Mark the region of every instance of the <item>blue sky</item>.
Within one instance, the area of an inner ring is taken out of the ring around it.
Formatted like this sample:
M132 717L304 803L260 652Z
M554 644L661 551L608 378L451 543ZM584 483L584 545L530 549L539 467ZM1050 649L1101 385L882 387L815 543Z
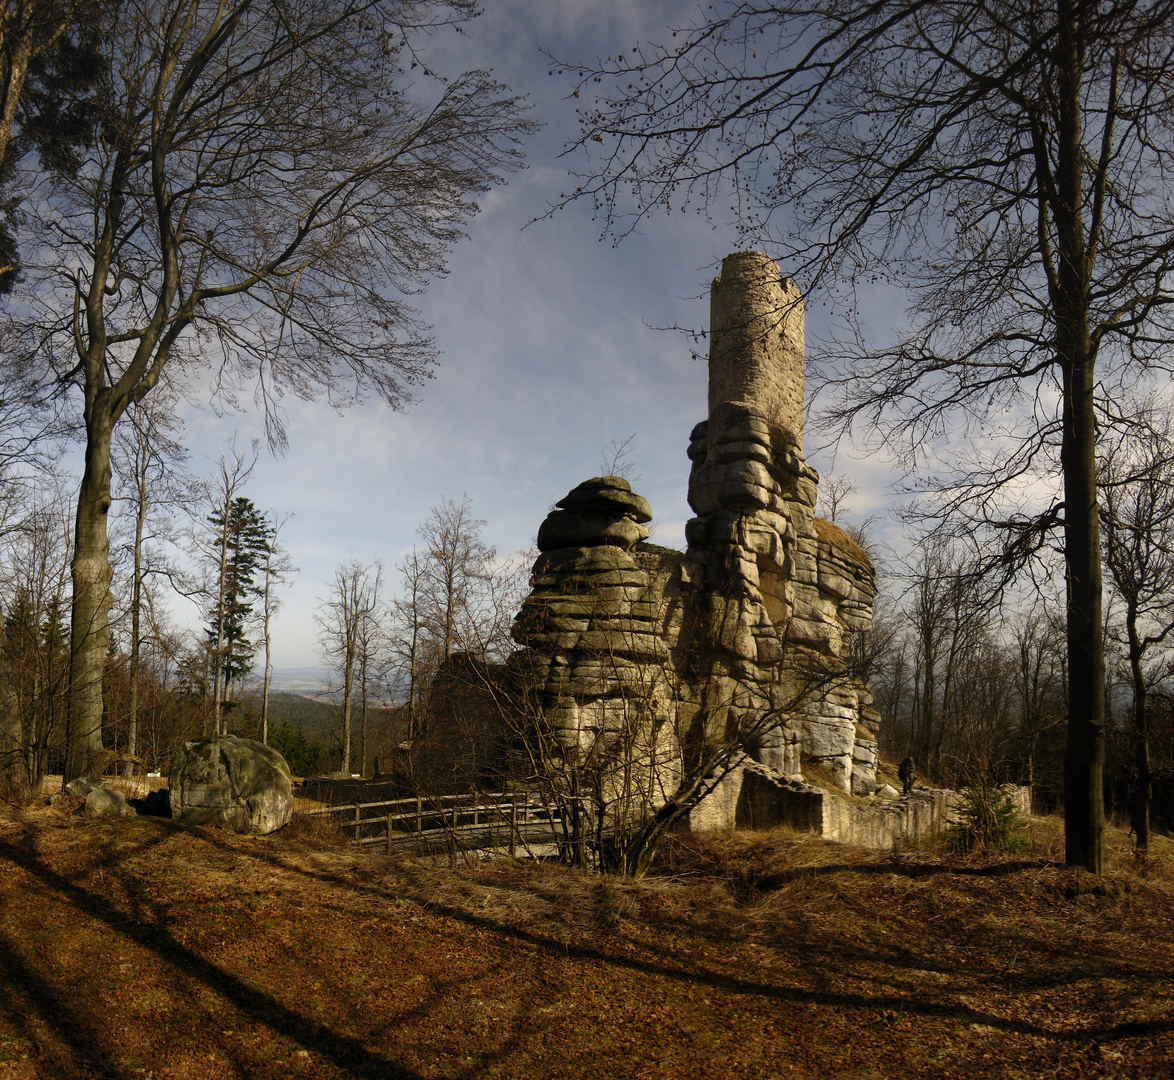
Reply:
M577 128L568 83L553 76L542 49L564 58L590 58L666 37L665 27L690 20L698 5L677 0L489 0L487 13L439 49L441 68L489 67L516 91L529 94L542 129L527 144L527 169L487 196L466 240L453 251L448 276L433 283L419 301L442 353L434 379L421 387L415 404L398 414L373 401L338 414L327 405L287 400L290 450L280 458L263 453L246 492L259 507L292 516L281 536L300 571L274 627L275 664L281 669L319 664L313 613L337 565L351 559L384 561L394 588L394 566L412 546L416 528L442 496L470 498L476 515L486 520L485 538L503 553L528 547L551 504L581 480L599 473L601 452L610 442L634 435L635 488L651 502L655 515L654 541L681 547L686 518L687 434L706 411L706 365L692 357L688 336L653 327L706 325L709 283L723 255L738 247L733 226L688 214L653 218L616 248L604 239L586 204L529 225L567 186L567 162L558 156ZM193 403L185 415L194 470L209 472L222 444L263 436L261 417L251 413L222 414ZM848 508L858 516L883 513L888 500L888 463L863 458L844 446L833 464L859 486ZM808 346L825 331L819 307L808 307ZM809 444L808 457L822 473L832 465L829 454Z

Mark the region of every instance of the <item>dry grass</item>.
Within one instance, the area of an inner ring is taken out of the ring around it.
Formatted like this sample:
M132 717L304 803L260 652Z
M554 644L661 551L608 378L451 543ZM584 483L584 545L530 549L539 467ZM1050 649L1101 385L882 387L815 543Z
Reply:
M90 1077L167 1080L290 1077L672 1077L1162 1077L1174 1073L1174 962L1169 945L1174 907L1174 852L1163 838L1145 863L1136 862L1122 833L1111 836L1109 873L1101 880L1057 864L1061 827L1052 819L1032 820L1032 851L1018 857L958 856L931 845L870 853L783 832L671 838L655 873L643 882L614 881L558 865L496 860L447 868L339 847L339 836L307 819L271 838L243 838L158 820L92 821L70 813L64 800L0 816L0 944L6 978L0 989L0 1079Z
M142 799L152 792L166 789L168 785L168 777L151 777L143 775L129 778L119 775L104 777L105 781L112 789L120 791L130 799ZM48 774L42 779L38 795L48 797L62 792L63 777L59 774Z
M866 566L871 568L872 564L870 556L860 544L845 533L838 525L820 518L814 518L814 525L818 539L833 547L852 555Z

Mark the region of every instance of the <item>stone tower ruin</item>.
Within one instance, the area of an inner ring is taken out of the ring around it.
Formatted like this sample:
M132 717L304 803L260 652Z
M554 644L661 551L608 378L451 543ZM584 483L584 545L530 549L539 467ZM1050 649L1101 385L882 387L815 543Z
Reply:
M852 634L869 628L877 587L867 553L837 526L815 517L818 477L803 455L804 313L799 290L764 253L744 252L727 256L711 291L708 416L693 428L689 441L689 501L695 515L687 524L685 552L647 543L652 508L618 476L589 479L562 498L540 528L532 590L515 620L514 635L530 665L541 706L565 748L588 755L612 734L622 733L647 758L646 783L662 792L670 789L691 746L749 731L745 757L694 815L697 824L731 824L754 790L802 792L810 778L843 793L872 794L876 786L878 717L867 689L850 673Z

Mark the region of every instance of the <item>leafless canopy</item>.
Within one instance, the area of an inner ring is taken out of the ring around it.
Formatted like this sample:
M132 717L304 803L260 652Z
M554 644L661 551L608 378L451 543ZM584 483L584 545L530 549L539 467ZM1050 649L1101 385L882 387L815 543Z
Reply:
M476 209L475 199L518 163L518 141L527 129L523 104L484 72L472 71L446 79L422 69L415 52L441 24L458 23L474 13L473 0L227 0L129 0L110 7L108 32L111 64L103 136L76 176L53 177L39 206L41 261L35 293L38 321L51 327L60 378L84 383L88 394L108 385L116 418L126 403L147 393L173 359L197 357L215 368L215 386L226 401L247 384L267 409L272 440L283 439L276 398L285 391L344 402L370 388L393 406L405 400L409 386L426 376L435 351L407 297L444 269L445 256Z
M874 311L869 336L851 332L825 355L822 375L842 390L826 419L842 427L862 416L878 423L874 431L912 468L969 434L999 436L998 449L953 462L970 495L1025 474L1042 450L1054 470L1060 439L1059 381L1054 374L1058 324L1069 315L1064 277L1087 269L1090 327L1105 382L1131 364L1166 363L1174 247L1174 83L1174 4L1167 2L1058 3L1053 0L836 0L818 4L721 0L705 10L709 21L676 30L665 45L644 45L589 68L570 65L583 129L574 146L578 185L566 199L591 199L608 233L622 238L649 212L690 209L736 220L748 242L765 243L807 292L833 296L851 321L862 285L897 286L909 301L906 329L890 345L878 344ZM1061 103L1065 79L1076 77L1080 110L1073 123ZM1062 40L1074 29L1078 71L1065 73ZM1073 250L1087 265L1065 266Z

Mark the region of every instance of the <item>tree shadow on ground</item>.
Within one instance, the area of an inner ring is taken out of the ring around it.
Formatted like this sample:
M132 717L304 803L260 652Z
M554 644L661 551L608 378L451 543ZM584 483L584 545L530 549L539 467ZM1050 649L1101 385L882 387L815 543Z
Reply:
M326 892L317 905L318 917L349 911L343 899L359 896L378 908L407 904L498 940L523 946L536 965L567 959L628 972L643 980L669 980L691 992L713 991L789 1005L812 1005L878 1017L894 1014L966 1025L1068 1045L1161 1035L1174 1030L1174 1021L1133 1019L1063 1028L1005 1016L959 1001L948 986L931 991L916 984L926 968L952 980L976 972L946 957L930 958L906 941L875 946L877 963L891 965L893 977L853 989L831 988L828 981L791 986L780 974L722 969L712 955L632 955L624 953L632 938L570 940L562 934L471 909L460 897L440 899L435 890L437 872L393 858L337 852L313 853L266 844L248 845L211 830L158 819L136 825L146 833L82 858L65 873L41 854L35 829L26 828L15 838L0 839L0 857L19 867L78 914L95 920L117 939L150 951L172 970L243 1015L355 1077L414 1078L420 1074L372 1050L359 1039L316 1021L311 1013L265 992L212 961L197 947L180 940L129 867L159 844L179 835L192 841L209 868L228 873L251 861ZM11 974L0 1007L19 1031L26 1015L35 1015L56 1029L68 1015L71 1023L53 1064L60 1076L122 1075L113 1064L106 1019L99 1006L81 1010L15 952L11 941L0 940L0 962ZM826 880L837 874L894 875L915 879L936 873L981 879L1053 866L1045 860L1019 860L999 866L952 867L944 863L899 864L890 859L847 865L801 868L775 877L785 883ZM791 945L836 976L851 972L861 945L826 933L826 927L795 925ZM503 1061L520 1048L545 1036L547 1022L535 1016L536 1003L528 1000L514 1016L506 1039L484 1054L483 1062ZM1147 980L1170 977L1101 952L1080 962L1098 964L1098 978L1129 980L1133 993L1142 992ZM1061 943L1037 950L1032 986L1061 985L1068 954ZM398 1025L427 1024L433 1003L455 987L435 979L429 993L395 1017ZM560 898L538 872L512 876L509 887L556 904ZM79 882L100 870L119 880L126 904L111 900ZM693 937L705 936L705 928L687 915L672 915L664 924ZM717 946L732 944L729 937L714 932L709 939Z
M101 896L80 886L47 865L36 853L35 837L26 829L18 843L0 839L0 857L20 867L80 913L105 925L111 933L153 953L168 966L206 988L235 1009L310 1052L318 1054L352 1076L382 1080L419 1080L419 1074L367 1049L360 1041L324 1027L303 1013L226 971L178 940L165 926L129 915ZM65 1031L74 1058L69 1064L80 1076L93 1076L94 1062L109 1061L109 1051L103 1051L99 1033L108 1025L96 1010L92 1016L80 1011L76 1000L67 1001L44 980L36 976L14 957L13 967L5 964L23 1001L54 1029ZM107 1074L121 1075L107 1063ZM122 849L120 859L135 854Z

